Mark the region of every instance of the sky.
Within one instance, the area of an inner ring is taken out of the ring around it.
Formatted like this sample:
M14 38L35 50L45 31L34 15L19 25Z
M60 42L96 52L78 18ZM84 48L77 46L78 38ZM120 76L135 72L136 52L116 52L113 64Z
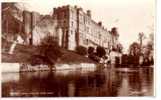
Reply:
M68 4L72 6L76 5L83 8L84 11L88 10L88 9L92 11L92 20L93 18L96 22L101 21L104 26L105 27L109 30L113 27L117 27L120 36L119 37L119 41L124 47L124 51L127 51L130 44L134 42L134 41L138 41L138 34L139 32L143 32L146 36L148 39L148 34L152 33L151 27L154 27L155 17L155 0L41 0L43 1L37 0L31 0L28 2L26 2L28 10L33 10L41 13L42 14L47 14L52 13L54 7L58 7L64 5L68 5ZM145 43L149 40L145 38L144 43Z

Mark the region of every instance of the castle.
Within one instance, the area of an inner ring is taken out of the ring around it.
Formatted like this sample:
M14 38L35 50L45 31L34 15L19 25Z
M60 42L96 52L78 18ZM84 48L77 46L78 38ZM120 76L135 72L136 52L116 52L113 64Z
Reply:
M62 42L62 47L63 47L70 50L74 50L75 48L76 47L80 45L85 47L94 46L92 47L101 46L108 49L109 49L113 46L116 46L118 37L118 35L111 34L111 32L104 28L101 21L97 23L92 19L92 15L90 10L87 10L87 12L84 12L82 8L76 6L74 7L67 5L68 6L64 6L56 8L53 9L53 13L52 17L58 22L58 26L61 27L63 33Z
M39 13L35 12L23 11L22 16L22 25L19 25L24 29L21 29L25 35L26 36L25 40L25 44L27 44L38 45L45 36L50 35L54 36L58 42L60 46L66 49L71 50L75 50L76 47L79 46L89 47L90 46L94 47L101 46L108 50L112 49L112 47L116 47L118 43L118 34L112 34L112 32L106 29L102 24L102 22L96 22L92 19L92 15L90 10L87 10L85 13L81 7L73 6L75 7L71 6L67 5L68 6L57 7L59 8L53 8L53 12L52 15L40 15Z

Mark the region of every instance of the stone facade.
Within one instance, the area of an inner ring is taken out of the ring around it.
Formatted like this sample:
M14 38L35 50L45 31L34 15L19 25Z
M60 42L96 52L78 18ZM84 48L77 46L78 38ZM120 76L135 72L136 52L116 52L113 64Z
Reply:
M84 12L82 8L76 6L74 7L67 5L68 6L64 6L56 8L53 9L53 13L51 17L50 15L43 16L35 12L32 12L24 11L23 15L24 29L25 35L26 33L28 37L26 41L30 44L38 45L43 37L47 36L48 34L52 35L57 38L59 45L64 48L70 50L76 50L74 49L78 46L82 46L87 47L92 46L94 47L101 46L107 49L108 50L110 49L117 44L117 36L114 35L109 31L102 25L102 22L96 22L92 19L92 15L90 10L87 10L87 12Z
M61 39L62 35L62 31L60 27L58 27L57 20L55 20L49 15L40 15L39 13L35 12L24 11L23 14L23 19L24 29L24 33L26 36L26 41L25 39L26 44L37 45L39 45L41 41L44 37L49 36L49 35L55 37L55 39L57 39L59 43L59 45L63 45L61 43L62 37Z
M60 26L63 32L62 43L62 47L63 47L70 50L74 50L76 46L76 40L77 24L77 10L69 6L65 6L61 7L55 8L54 7L53 18L57 20L59 28Z
M23 26L24 30L23 28L24 32L25 36L26 34L25 44L31 44L31 28L32 24L31 19L31 12L27 11L23 11L23 20L24 28Z
M59 8L54 8L53 14L53 18L57 20L58 21L58 25L62 28L63 32L63 37L62 44L64 48L71 50L75 50L76 47L80 45L86 47L92 46L95 47L99 45L108 49L111 49L112 46L116 44L117 40L115 36L114 36L106 29L102 26L102 22L100 22L96 23L92 18L91 11L89 10L86 11L88 12L84 12L83 9L76 6L74 7L67 5L68 6L57 7Z
M1 31L2 35L2 40L4 39L8 41L12 42L16 39L15 38L18 34L21 35L22 35L23 27L22 22L22 18L21 14L22 16L22 12L21 10L17 8L16 4L10 3L2 3L2 14L1 12L2 16L1 15L2 19L2 28L1 26L2 32Z

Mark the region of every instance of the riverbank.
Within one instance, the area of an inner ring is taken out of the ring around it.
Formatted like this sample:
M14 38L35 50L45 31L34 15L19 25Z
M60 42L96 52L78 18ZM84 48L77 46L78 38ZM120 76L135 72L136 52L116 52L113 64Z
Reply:
M2 72L16 72L27 71L50 70L49 66L43 64L37 65L32 65L32 62L33 58L31 58L35 55L38 55L37 48L36 46L26 45L17 44L15 49L13 53L14 54L9 54L8 52L11 45L11 43L6 43L2 45L3 50L2 51ZM59 70L76 69L80 69L84 67L85 68L90 67L88 68L93 68L95 67L97 63L84 56L82 56L78 54L73 51L66 50L62 48L61 47L61 51L63 54L54 65L52 70Z
M9 49L11 45L11 43L6 43L6 42L4 43L3 41L2 47L3 51L2 49L2 63L27 63L31 64L33 59L32 60L33 55L37 55L38 54L37 49L37 47L36 46L26 45L17 44L15 49L13 53L14 54L8 54ZM86 63L97 63L93 61L86 57L80 55L73 51L66 50L62 48L61 47L61 51L63 54L59 59L57 62L57 63L62 64L71 64L75 63L73 64Z
M7 73L14 72L18 73L16 72L29 72L44 71L55 71L70 70L88 70L90 69L95 70L97 68L96 64L91 63L87 63L73 64L55 64L52 68L52 70L49 66L45 65L34 65L34 66L30 64L20 63L2 63L1 65L2 69L2 73Z

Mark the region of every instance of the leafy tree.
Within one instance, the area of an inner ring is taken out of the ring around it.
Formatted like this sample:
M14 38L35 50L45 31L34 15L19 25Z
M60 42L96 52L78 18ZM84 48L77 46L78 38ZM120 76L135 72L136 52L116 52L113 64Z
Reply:
M144 52L143 51L144 55L144 58L148 60L149 62L149 63L153 64L154 63L153 60L154 60L153 57L154 53L153 55L154 47L154 36L155 35L151 34L149 36L150 41L146 44L148 45L145 45Z
M144 33L142 32L138 34L138 38L140 42L140 54L142 52L142 48L143 40L146 38Z
M77 48L76 46L76 52L81 55L85 56L87 53L87 48L86 48L82 46L78 46Z
M111 29L111 33L116 36L119 36L119 34L116 27L114 27Z
M139 44L136 42L135 42L131 44L129 48L129 54L135 56L141 55L140 54L140 44Z
M88 50L88 54L93 54L94 52L94 48L93 47L89 47Z
M94 61L98 62L99 60L96 53L93 51L96 50L92 47L89 47L88 50L88 58L89 58Z
M120 53L122 53L123 48L122 44L118 43L120 44L117 44L117 51Z
M112 51L115 51L116 53L117 50L118 49L113 46L112 47Z
M149 50L153 50L153 44L150 42L148 42L147 45L146 45Z
M152 51L154 48L154 34L150 34L149 37L150 40L147 45L149 46L147 47L150 47Z
M39 54L44 58L43 61L48 64L51 65L55 64L55 62L56 62L58 58L62 56L62 53L58 44L55 40L53 36L48 36L44 38L41 43L39 47Z
M106 52L104 48L100 46L97 46L96 51L97 56L101 57L105 56Z

